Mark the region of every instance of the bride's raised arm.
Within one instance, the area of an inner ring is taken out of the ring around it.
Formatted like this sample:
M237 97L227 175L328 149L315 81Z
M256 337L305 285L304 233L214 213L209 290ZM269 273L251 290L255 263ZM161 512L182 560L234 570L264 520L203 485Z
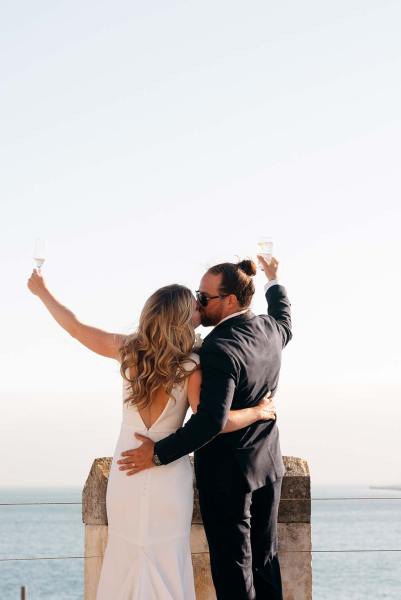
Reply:
M35 268L30 278L27 283L29 290L41 300L55 320L64 329L73 337L85 346L94 352L103 356L120 360L119 349L123 344L125 336L120 334L112 333L81 323L77 318L73 312L59 302L50 292L47 287L40 271Z
M268 395L261 400L259 404L253 407L229 411L228 419L222 433L229 433L241 429L261 420L274 420L276 413L272 398ZM202 378L202 374L200 369L196 369L189 377L188 384L188 400L193 412L196 414L200 399L200 393Z

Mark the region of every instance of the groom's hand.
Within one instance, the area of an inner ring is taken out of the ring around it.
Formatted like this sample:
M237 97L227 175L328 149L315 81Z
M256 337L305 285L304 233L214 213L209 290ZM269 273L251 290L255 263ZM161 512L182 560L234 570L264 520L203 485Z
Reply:
M257 256L264 271L269 281L277 279L277 275L278 267L279 263L275 257L271 257L269 261L264 256L259 253Z
M130 475L135 474L143 470L157 466L153 463L154 447L154 442L150 439L142 435L136 433L135 437L143 442L141 446L138 448L122 452L121 456L125 458L116 461L120 465L119 469L123 471L127 471L126 475Z

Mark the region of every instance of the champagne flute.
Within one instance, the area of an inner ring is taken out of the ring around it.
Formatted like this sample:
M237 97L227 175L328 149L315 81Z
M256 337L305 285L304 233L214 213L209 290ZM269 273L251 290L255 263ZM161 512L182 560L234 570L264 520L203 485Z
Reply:
M257 244L258 248L258 254L263 255L263 256L269 264L273 254L273 240L271 236L264 235L259 237L259 240ZM260 267L262 271L263 268L259 260Z
M40 270L45 261L46 249L44 240L40 238L37 238L35 242L33 256L37 269L39 269Z

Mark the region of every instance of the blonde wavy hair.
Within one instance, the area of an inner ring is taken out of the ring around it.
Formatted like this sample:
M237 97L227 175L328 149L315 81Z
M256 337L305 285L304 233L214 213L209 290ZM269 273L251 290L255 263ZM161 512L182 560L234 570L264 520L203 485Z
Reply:
M194 307L194 297L189 289L182 285L174 284L159 289L148 298L141 313L138 329L135 333L127 337L124 344L120 349L121 365L120 369L122 377L130 383L131 393L124 401L140 409L145 408L151 403L155 393L160 389L164 389L170 397L174 385L183 384L192 371L186 368L184 364L188 362L195 340L195 335L192 319ZM194 371L198 365L194 362Z

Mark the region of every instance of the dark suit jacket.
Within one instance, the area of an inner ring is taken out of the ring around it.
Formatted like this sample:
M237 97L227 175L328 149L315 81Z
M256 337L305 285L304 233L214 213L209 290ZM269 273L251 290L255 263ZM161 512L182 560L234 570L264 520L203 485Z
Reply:
M280 448L277 421L260 421L235 432L220 434L227 420L229 411L254 406L270 391L274 395L277 388L281 363L281 351L291 338L291 325L290 304L284 286L274 285L267 290L268 314L255 316L251 311L231 318L216 326L203 342L200 353L203 380L198 411L176 432L155 444L155 452L163 464L167 464L195 450L195 468L198 487L207 486L221 486L226 489L239 486L248 491L261 487L285 474Z

